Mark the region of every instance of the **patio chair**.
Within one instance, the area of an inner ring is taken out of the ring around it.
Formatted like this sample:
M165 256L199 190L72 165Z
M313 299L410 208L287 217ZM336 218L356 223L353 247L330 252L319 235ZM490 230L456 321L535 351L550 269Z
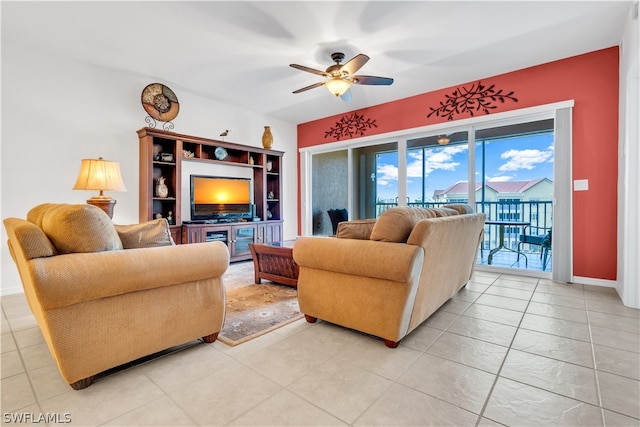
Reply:
M518 245L518 261L522 250L522 245L526 244L540 247L540 257L542 261L542 270L545 271L548 259L548 255L552 245L552 227L547 228L532 226L525 226L522 235L520 235Z
M348 220L348 213L347 209L329 209L327 212L330 218L332 225L332 229L333 235L336 235L337 229L339 223Z

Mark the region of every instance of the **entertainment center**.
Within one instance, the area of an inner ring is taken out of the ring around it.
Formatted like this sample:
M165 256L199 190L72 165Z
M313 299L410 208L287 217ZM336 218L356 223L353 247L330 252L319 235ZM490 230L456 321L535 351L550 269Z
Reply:
M232 261L252 259L249 244L278 242L282 240L282 207L281 203L282 185L281 169L283 152L256 147L180 134L148 127L137 131L140 151L139 204L139 218L141 222L160 217L169 219L173 240L178 244L194 243L218 240L227 244ZM190 166L197 163L199 172L187 175ZM160 188L160 184L164 184L167 188Z

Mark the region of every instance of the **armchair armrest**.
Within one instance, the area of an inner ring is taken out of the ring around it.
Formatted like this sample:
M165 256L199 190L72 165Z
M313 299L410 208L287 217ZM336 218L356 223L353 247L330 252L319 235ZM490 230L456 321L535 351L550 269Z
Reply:
M74 253L45 258L39 258L28 261L28 266L32 271L34 290L43 309L52 309L112 296L148 289L174 285L222 276L229 264L229 254L226 245L220 241L194 244L87 253Z
M307 267L315 269L406 283L413 276L419 273L424 255L422 247L407 244L365 240L318 237L301 237L296 241L293 251L294 260L301 267Z

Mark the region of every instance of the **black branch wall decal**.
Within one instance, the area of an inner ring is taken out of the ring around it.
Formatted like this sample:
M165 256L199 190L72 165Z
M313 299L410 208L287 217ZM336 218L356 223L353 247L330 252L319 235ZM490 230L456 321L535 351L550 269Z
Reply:
M518 102L518 100L513 96L514 90L504 94L502 89L496 90L493 84L488 87L479 82L473 84L469 90L464 87L455 89L451 95L445 95L446 100L440 103L438 108L429 107L431 111L427 116L428 118L435 114L438 117L446 117L447 120L453 120L454 115L458 115L468 113L472 118L475 112L483 112L487 114L498 107L494 104L498 102L503 103L507 100Z
M360 115L354 112L353 114L343 116L340 120L336 122L335 126L325 132L325 138L334 137L337 141L344 137L352 138L354 136L363 136L369 128L377 127L376 121L371 119L365 119L364 114Z

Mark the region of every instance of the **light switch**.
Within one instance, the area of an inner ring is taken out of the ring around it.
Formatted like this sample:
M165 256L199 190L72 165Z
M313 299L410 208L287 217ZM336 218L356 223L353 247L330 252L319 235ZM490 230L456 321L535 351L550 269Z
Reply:
M587 191L588 189L588 179L583 179L579 180L574 180L574 191Z

